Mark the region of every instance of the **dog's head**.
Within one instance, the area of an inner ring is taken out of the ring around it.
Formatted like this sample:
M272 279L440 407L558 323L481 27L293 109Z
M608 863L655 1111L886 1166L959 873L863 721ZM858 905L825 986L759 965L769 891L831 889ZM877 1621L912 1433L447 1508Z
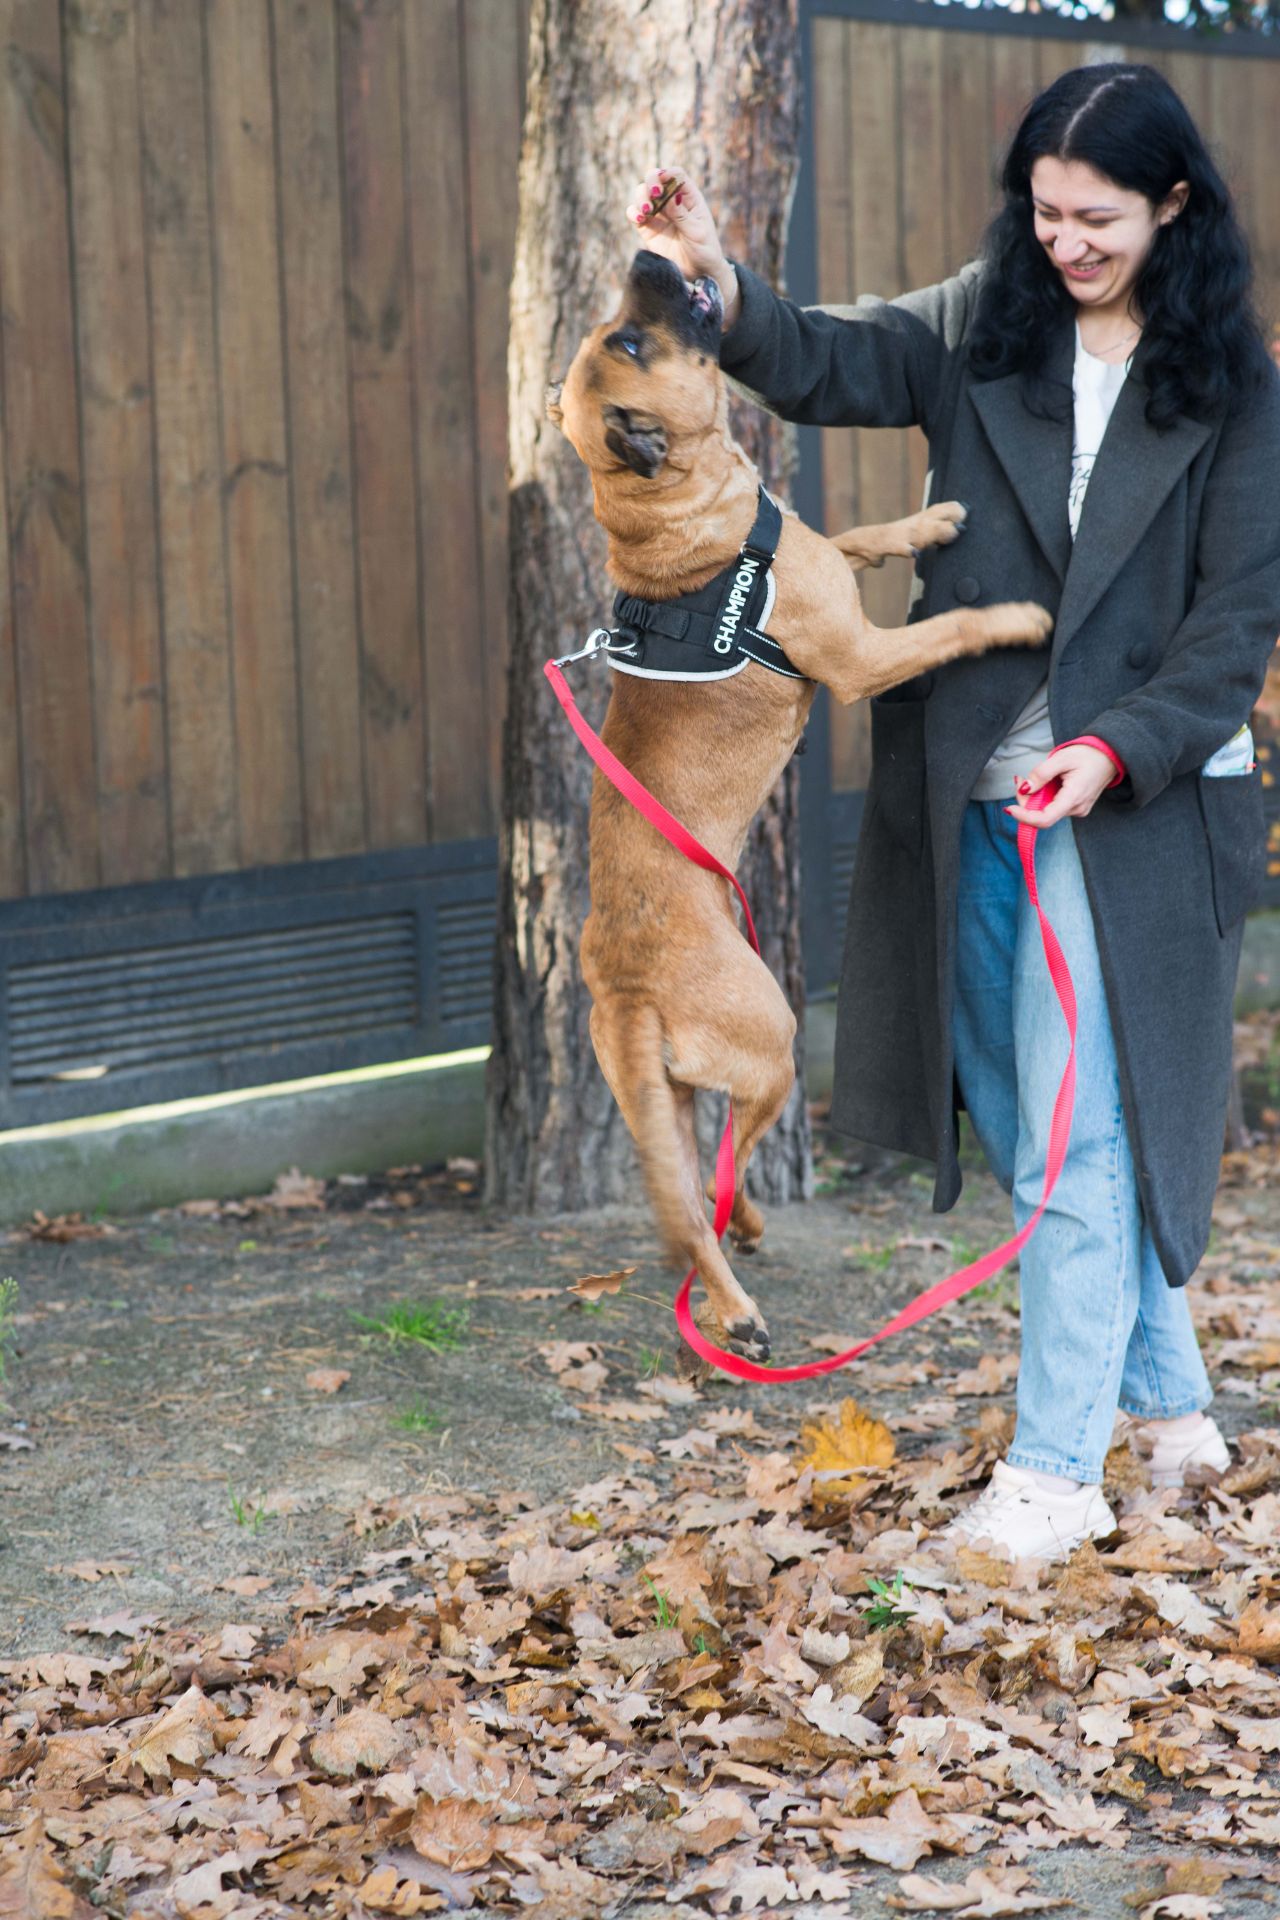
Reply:
M664 470L685 470L693 464L697 443L718 424L722 391L718 359L723 303L716 281L702 278L690 285L672 262L653 251L640 250L631 265L618 315L593 329L583 341L562 384L547 391L547 415L562 430L595 477L630 472L650 481Z

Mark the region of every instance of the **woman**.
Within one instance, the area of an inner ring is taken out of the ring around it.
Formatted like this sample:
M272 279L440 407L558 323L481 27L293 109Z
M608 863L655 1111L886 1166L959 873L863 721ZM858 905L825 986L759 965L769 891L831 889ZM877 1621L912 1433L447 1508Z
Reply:
M1052 647L955 663L872 702L873 764L854 880L841 985L832 1119L844 1132L937 1161L936 1209L949 1209L960 1191L955 1113L963 1104L1022 1225L1038 1201L1065 1038L1015 857L1017 822L1035 825L1041 894L1066 951L1079 998L1078 1091L1070 1148L1050 1209L1022 1257L1022 1352L1014 1445L953 1531L1015 1556L1058 1556L1115 1525L1100 1488L1118 1406L1139 1422L1157 1483L1178 1484L1188 1467L1228 1463L1183 1289L1205 1247L1219 1165L1230 1071L1231 1011L1245 911L1256 902L1265 866L1261 793L1247 727L1280 622L1280 384L1251 311L1249 258L1226 188L1181 100L1153 68L1109 63L1065 73L1029 107L1003 166L1003 200L977 260L940 286L847 309L799 309L725 257L703 196L687 180L661 211L653 205L672 171L651 174L628 215L690 278L712 273L725 293L724 370L788 420L827 425L923 426L931 448L929 499L962 498L971 509L964 539L920 557L911 617L1006 599L1035 599L1057 613ZM1057 793L1043 813L1020 802L1052 782Z

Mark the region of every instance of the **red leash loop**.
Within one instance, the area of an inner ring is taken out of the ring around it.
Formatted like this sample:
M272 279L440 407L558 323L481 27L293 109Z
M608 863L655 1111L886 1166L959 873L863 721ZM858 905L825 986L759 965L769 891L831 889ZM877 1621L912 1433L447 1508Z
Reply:
M1059 1177L1067 1150L1075 1096L1077 1012L1073 982L1058 939L1041 905L1036 881L1034 848L1037 829L1019 823L1018 850L1028 894L1037 916L1045 957L1069 1036L1069 1053L1054 1104L1041 1200L1023 1228L996 1248L923 1291L877 1332L837 1355L792 1367L765 1367L712 1344L696 1326L689 1302L696 1269L687 1273L675 1301L675 1315L683 1338L704 1361L727 1373L749 1381L785 1383L818 1376L844 1367L882 1340L913 1325L988 1280L1020 1252L1038 1226ZM748 938L757 955L761 951L748 902L736 877L713 855L621 764L581 715L558 664L546 662L545 673L573 729L595 763L617 789L675 848L701 868L722 875L734 888L743 907ZM718 1148L713 1226L718 1239L723 1234L731 1213L736 1186L732 1107ZM1049 804L1057 782L1022 800L1025 806L1039 809Z

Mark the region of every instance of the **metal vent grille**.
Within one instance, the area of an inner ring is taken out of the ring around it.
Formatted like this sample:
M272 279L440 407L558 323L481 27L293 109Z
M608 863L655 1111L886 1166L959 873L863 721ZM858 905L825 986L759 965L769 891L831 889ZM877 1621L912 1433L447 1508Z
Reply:
M492 1006L495 906L491 897L477 900L441 903L437 909L438 988L441 1017L447 1021L488 1020Z
M12 966L6 975L10 1075L15 1084L44 1082L254 1052L414 1025L419 1021L416 915L406 911L362 918Z

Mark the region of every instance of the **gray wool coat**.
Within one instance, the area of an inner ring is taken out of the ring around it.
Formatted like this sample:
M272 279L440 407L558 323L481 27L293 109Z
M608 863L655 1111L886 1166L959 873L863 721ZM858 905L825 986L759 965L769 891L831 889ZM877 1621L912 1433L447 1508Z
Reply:
M743 308L720 348L725 373L786 420L827 426L922 426L931 445L931 500L960 499L970 508L965 536L920 558L913 621L961 605L1033 599L1054 613L1048 696L1056 740L1094 733L1111 743L1129 773L1074 829L1093 912L1144 1214L1169 1283L1184 1284L1204 1253L1220 1162L1230 1075L1232 1006L1245 912L1258 901L1266 867L1260 774L1205 779L1198 769L1251 715L1280 627L1280 376L1242 416L1204 424L1183 415L1163 434L1145 423L1140 347L1094 465L1074 546L1067 514L1073 424L1043 421L1024 407L1017 376L974 381L963 361L982 269L976 261L945 282L889 302L867 297L851 308L798 308L740 266ZM841 979L832 1121L842 1132L937 1162L934 1208L946 1211L959 1195L952 1019L959 829L974 780L1045 672L1045 652L1015 649L951 664L872 701L873 764L853 883ZM1075 324L1067 317L1053 343L1050 373L1071 388Z

